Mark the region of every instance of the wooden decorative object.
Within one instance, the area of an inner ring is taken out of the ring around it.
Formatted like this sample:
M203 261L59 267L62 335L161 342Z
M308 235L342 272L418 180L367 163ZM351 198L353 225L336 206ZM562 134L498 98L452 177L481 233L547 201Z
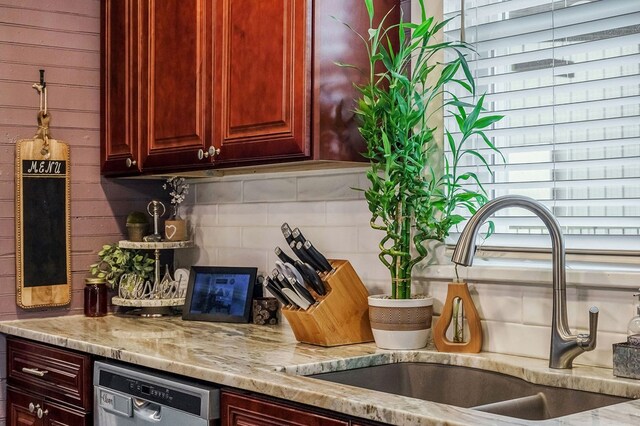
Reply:
M48 138L43 130L48 126L48 116L44 116L41 111L39 117L39 131L35 138L17 141L15 162L16 248L16 303L22 308L36 308L68 305L71 300L71 273L70 256L71 248L70 203L70 176L69 147L66 143Z
M373 341L373 336L369 321L368 308L368 291L349 262L344 260L331 260L334 271L322 278L329 292L324 296L315 295L320 301L305 311L299 308L283 307L282 312L288 321L297 340L301 342L328 347Z
M442 313L433 331L433 339L436 347L439 351L445 352L479 353L482 346L482 330L479 316L470 294L467 283L449 283L447 297L443 307ZM446 334L453 317L453 305L456 298L461 299L469 327L470 335L468 342L457 343L447 339Z

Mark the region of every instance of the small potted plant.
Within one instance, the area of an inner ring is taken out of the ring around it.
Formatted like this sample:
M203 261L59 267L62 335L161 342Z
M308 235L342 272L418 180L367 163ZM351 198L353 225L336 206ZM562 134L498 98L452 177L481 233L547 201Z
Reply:
M120 284L121 277L124 275L135 278L139 277L143 282L150 279L154 271L154 265L155 261L146 254L136 250L122 249L115 243L111 245L104 245L98 253L99 261L90 265L89 270L92 276L105 279L107 284L113 289L117 289Z
M180 217L179 211L179 207L188 193L189 185L183 177L174 176L169 178L163 186L164 189L168 190L171 198L171 203L173 211L169 219L165 220L165 236L167 241L183 241L187 239L187 230L186 221Z
M149 225L147 215L142 212L136 211L132 211L127 217L126 222L126 226L129 240L135 242L139 242L143 241L143 238L147 233Z
M369 57L368 81L358 87L360 94L356 113L361 122L360 131L367 144L366 157L371 161L367 176L371 185L364 193L371 215L370 226L384 233L379 246L379 259L390 272L391 294L369 297L371 323L378 346L391 349L412 349L426 346L431 323L432 297L411 295L412 269L430 253L431 241L443 241L451 229L464 220L459 210L465 210L472 214L488 200L476 174L459 170L463 159L472 156L478 158L489 168L488 163L481 153L468 145L473 138L479 140L495 151L499 152L482 130L500 120L501 116L483 114L484 96L475 97L475 84L465 56L470 50L466 43L436 41L436 35L449 21L439 23L427 15L423 0L419 0L421 19L416 23L403 21L387 27L384 18L378 26L374 25L374 0L365 0L371 27L363 37ZM450 151L441 170L432 167L430 160L444 155L434 136L438 129L428 122L430 115L443 109L455 119L456 131L444 129L444 139ZM444 88L448 84L460 85L471 100L462 101ZM436 61L435 55L446 50L454 52L456 59L444 63ZM462 185L469 182L477 183L479 190L474 191ZM400 309L390 315L389 309Z

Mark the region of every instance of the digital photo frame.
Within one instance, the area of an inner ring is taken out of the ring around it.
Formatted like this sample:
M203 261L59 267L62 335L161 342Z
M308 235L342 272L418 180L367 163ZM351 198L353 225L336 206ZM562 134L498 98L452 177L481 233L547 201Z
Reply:
M190 320L220 322L231 322L244 323L249 322L252 301L257 272L257 268L253 267L191 266L188 285L182 315L182 320Z

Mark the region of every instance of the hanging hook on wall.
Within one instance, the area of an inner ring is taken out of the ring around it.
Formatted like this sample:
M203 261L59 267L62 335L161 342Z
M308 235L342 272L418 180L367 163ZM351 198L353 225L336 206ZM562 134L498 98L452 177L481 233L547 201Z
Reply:
M38 129L34 138L43 140L44 142L41 152L45 159L49 158L49 122L51 117L48 114L47 110L48 106L47 97L46 83L44 75L45 71L44 69L39 69L40 79L39 83L35 83L31 86L39 93L39 110L37 115Z

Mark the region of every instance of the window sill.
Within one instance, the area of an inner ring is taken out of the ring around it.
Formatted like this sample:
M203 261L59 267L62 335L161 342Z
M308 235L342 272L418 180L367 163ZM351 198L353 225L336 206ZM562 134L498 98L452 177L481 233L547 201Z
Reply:
M476 257L472 267L457 266L459 278L469 282L498 283L516 283L522 285L551 285L552 277L551 261L510 258L490 258ZM592 262L575 262L567 261L566 274L567 286L578 287L592 287L618 289L630 289L637 290L640 285L640 266L632 264L619 264ZM427 267L420 275L430 280L439 281L449 281L456 276L455 267L448 259L441 264Z

